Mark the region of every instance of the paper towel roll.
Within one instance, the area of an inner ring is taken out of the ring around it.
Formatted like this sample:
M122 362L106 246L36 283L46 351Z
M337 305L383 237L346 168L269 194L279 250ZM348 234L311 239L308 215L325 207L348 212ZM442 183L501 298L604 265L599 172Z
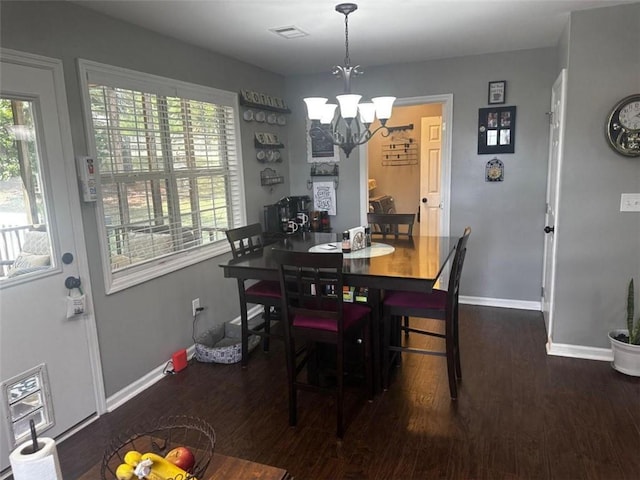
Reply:
M9 456L12 472L14 480L63 480L59 463L55 441L50 438L43 437L38 439L39 450L34 453L31 439L17 447Z

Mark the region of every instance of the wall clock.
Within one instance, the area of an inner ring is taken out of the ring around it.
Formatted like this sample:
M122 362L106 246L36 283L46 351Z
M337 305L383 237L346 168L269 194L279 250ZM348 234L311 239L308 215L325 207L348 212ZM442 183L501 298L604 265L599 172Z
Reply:
M608 118L606 126L606 135L610 145L617 152L625 156L632 157L636 157L640 156L640 94L634 94L620 100L613 108Z

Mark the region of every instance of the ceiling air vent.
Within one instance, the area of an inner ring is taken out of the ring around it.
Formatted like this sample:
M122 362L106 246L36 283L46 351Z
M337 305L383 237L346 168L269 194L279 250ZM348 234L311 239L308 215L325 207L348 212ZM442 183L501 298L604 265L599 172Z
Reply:
M280 27L271 29L269 30L284 38L288 39L297 38L307 36L309 34L294 26L286 26L284 27Z

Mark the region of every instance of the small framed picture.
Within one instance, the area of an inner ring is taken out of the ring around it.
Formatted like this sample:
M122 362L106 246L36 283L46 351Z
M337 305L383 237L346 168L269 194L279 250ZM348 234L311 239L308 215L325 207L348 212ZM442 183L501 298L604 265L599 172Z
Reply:
M516 106L504 106L500 107L479 108L478 129L478 154L515 153Z
M504 104L506 101L506 81L491 81L488 85L488 104Z

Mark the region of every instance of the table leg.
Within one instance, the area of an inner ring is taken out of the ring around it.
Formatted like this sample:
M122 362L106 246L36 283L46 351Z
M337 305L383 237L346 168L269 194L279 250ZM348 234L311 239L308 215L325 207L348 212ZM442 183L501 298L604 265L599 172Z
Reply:
M244 284L244 279L237 279L240 305L241 323L241 348L242 350L241 367L246 369L248 362L248 323L248 319L246 299Z
M367 302L371 309L371 317L372 323L371 327L372 345L371 359L373 367L373 376L374 392L379 394L382 390L382 356L383 348L381 332L382 321L381 302L381 290L369 288Z

